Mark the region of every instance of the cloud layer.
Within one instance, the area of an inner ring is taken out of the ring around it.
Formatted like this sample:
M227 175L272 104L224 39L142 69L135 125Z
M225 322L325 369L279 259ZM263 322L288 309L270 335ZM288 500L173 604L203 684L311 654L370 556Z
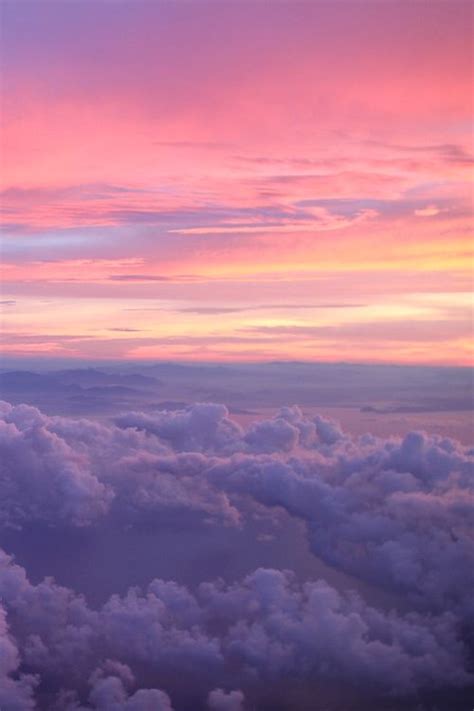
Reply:
M33 585L23 568L2 552L0 578L2 670L0 700L5 709L54 708L62 709L167 709L176 708L245 709L245 693L258 701L266 686L282 676L305 685L342 683L374 695L406 695L436 689L464 689L474 684L471 672L474 564L472 452L453 440L413 432L403 439L351 438L334 422L319 416L307 418L297 406L282 408L273 418L242 427L232 420L224 405L200 403L179 411L133 412L117 417L115 424L47 416L31 406L1 403L1 528L46 525L58 529L92 527L114 525L126 526L157 520L171 512L178 526L198 517L212 525L238 526L248 517L282 508L305 523L312 551L332 566L393 595L399 611L368 605L358 593L341 592L323 580L299 581L291 571L261 568L233 583L198 581L190 589L170 580L153 579L145 590L133 586L124 595L114 595L101 607L92 609L83 597L48 578ZM180 679L187 679L184 693Z

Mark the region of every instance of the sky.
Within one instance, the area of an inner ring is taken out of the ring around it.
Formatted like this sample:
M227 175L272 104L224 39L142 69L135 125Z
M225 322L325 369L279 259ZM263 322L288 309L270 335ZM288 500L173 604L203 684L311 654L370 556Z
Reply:
M2 1L1 146L3 232L1 289L2 351L10 357L223 361L307 360L462 365L472 362L472 4L461 2L159 2Z
M2 221L0 299L0 709L7 711L459 711L474 709L474 475L472 345L472 185L474 150L472 127L472 3L450 0L0 0L0 161Z

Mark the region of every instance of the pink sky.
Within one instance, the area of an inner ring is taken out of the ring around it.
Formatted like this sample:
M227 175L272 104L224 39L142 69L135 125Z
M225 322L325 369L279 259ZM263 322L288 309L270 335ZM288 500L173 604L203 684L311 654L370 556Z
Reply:
M284 2L272 3L28 2L2 2L3 23L1 140L3 232L2 316L5 354L108 358L174 358L212 360L302 359L469 364L472 352L472 4L456 2Z

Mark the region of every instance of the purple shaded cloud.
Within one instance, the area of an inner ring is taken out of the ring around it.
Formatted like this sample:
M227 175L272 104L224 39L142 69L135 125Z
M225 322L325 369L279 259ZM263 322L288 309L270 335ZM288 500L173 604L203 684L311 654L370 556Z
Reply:
M6 615L0 637L5 672L0 677L0 696L7 708L31 709L35 698L41 708L115 710L202 708L207 699L209 709L244 709L247 698L264 699L268 688L282 678L314 690L314 684L340 684L383 699L388 694L400 698L437 689L470 689L474 684L471 671L474 563L472 452L454 440L413 432L403 438L349 437L331 419L305 416L298 407L283 407L274 417L242 427L232 420L226 407L212 403L196 404L180 410L125 414L112 423L46 416L34 407L2 405L1 430L2 464L0 526L46 525L58 528L88 526L97 540L113 525L145 524L169 511L177 526L185 526L196 516L233 526L278 507L305 522L312 551L331 566L392 595L398 606L390 611L367 604L358 593L340 592L324 580L298 580L292 571L260 568L233 582L214 580L184 587L172 580L153 579L145 588L131 587L124 595L114 594L101 606L93 609L83 596L48 579L32 583L24 569L3 552L0 558L0 598Z
M260 569L235 584L226 586L220 581L201 584L195 594L173 582L152 581L145 592L133 587L123 598L115 595L98 611L90 609L83 598L49 580L33 586L21 568L3 555L0 570L0 590L22 661L59 693L80 688L83 680L92 679L91 699L94 708L110 708L105 703L114 698L134 709L123 688L134 684L133 668L143 678L168 679L171 697L176 690L176 681L170 681L176 669L189 685L203 683L211 687L226 683L231 665L233 680L243 684L256 675L264 683L283 675L308 680L341 680L350 685L366 684L379 693L391 691L401 694L425 687L464 686L474 681L465 667L463 645L456 637L452 616L444 615L429 619L413 613L405 616L383 613L368 606L357 596L342 596L324 581L298 584L289 572ZM168 698L156 689L136 691L132 699L157 699L167 708ZM210 702L223 701L222 695L210 692ZM103 657L113 661L97 672ZM243 701L238 693L225 702ZM12 686L7 675L5 685Z
M2 417L0 421L0 447L1 451L0 480L1 501L0 508L0 519L3 525L20 525L26 521L58 522L63 521L79 526L86 525L106 512L113 497L111 489L99 481L90 470L83 458L62 439L45 426L47 422L37 410L26 405L13 408L2 402Z
M243 711L244 695L240 690L234 690L227 693L227 692L219 688L210 692L208 698L208 706L211 711Z

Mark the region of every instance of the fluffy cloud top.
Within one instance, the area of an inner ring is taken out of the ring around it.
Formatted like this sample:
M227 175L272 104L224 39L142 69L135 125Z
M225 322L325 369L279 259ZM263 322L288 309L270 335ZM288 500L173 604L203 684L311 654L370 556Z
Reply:
M49 580L32 586L22 568L3 555L0 573L0 594L11 619L11 632L19 652L4 632L10 663L2 683L6 692L29 693L28 679L15 684L7 672L16 672L19 658L42 679L43 683L63 694L80 687L88 679L92 709L145 709L152 698L163 709L171 708L167 697L157 689L143 689L128 696L126 688L135 686L134 668L145 678L157 678L165 684L177 669L189 684L205 681L209 687L229 680L229 668L233 678L244 684L256 676L269 683L282 675L296 678L338 680L355 687L361 683L379 691L407 692L418 689L468 685L474 681L464 665L465 648L455 633L452 616L447 613L430 620L414 613L405 616L383 613L365 604L358 596L343 596L322 580L299 585L291 573L262 568L231 586L218 581L201 584L195 593L172 582L153 580L146 591L131 588L124 597L114 596L97 612L89 608L83 598ZM210 708L239 709L244 701L240 692L229 694L211 689L209 700ZM67 683L73 688L60 690Z
M243 711L244 694L239 690L234 690L227 693L219 688L210 692L208 698L208 706L211 711Z
M0 423L0 526L96 527L98 537L104 526L151 520L171 510L178 526L193 516L234 526L266 509L282 508L305 523L312 551L333 567L393 594L400 604L398 612L378 609L355 594L342 593L323 580L298 581L290 571L260 568L232 584L216 580L184 587L171 580L153 579L145 589L133 587L95 609L80 595L47 579L33 585L24 569L3 552L0 561L0 598L2 602L0 706L10 709L44 708L119 711L194 707L226 711L242 710L279 679L302 680L304 684L339 683L376 694L406 695L425 690L473 688L471 667L474 573L474 498L471 452L455 441L421 433L384 440L368 435L356 439L346 436L335 423L321 417L306 418L297 407L281 409L274 418L242 428L230 418L225 406L201 404L176 412L130 413L117 418L114 424L47 416L32 407L3 405Z
M106 512L113 497L112 491L95 477L83 456L48 426L48 421L35 408L20 406L13 408L3 405L0 423L0 450L1 454L0 475L0 521L5 524L18 525L25 521L70 522L76 525L85 525Z

